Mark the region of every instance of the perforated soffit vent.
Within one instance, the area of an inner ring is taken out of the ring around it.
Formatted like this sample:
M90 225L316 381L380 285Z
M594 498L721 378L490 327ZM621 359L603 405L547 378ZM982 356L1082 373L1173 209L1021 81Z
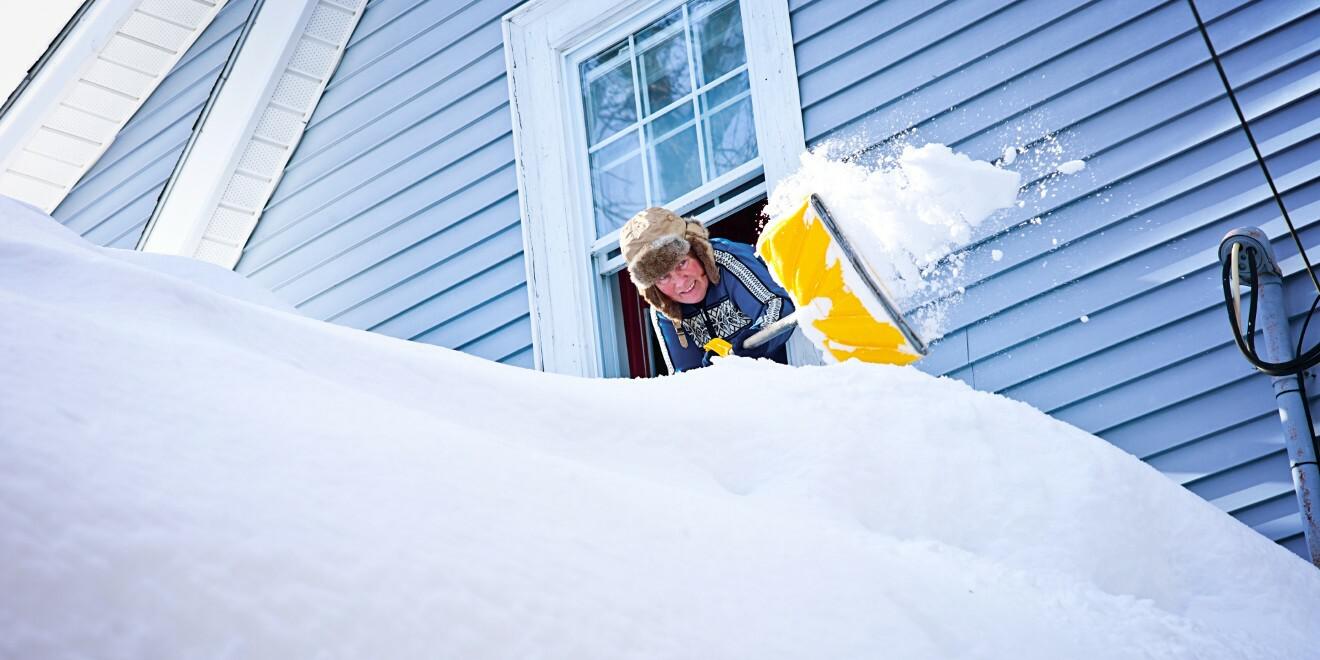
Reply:
M193 256L231 268L235 265L298 142L337 64L365 6L365 0L319 0L295 48L289 63L279 75L272 94L261 113L261 118L240 154L236 168L205 230Z
M0 120L0 193L23 200L49 213L53 211L114 140L125 125L224 6L227 0L97 0L85 11L43 57L41 66Z
M163 196L141 245L144 250L187 255L230 268L235 266L339 62L366 5L366 0L314 0L297 11L304 13L294 18L291 0L280 0L281 6L272 1L265 2L252 31L236 54L230 81L239 76L245 83L236 89L218 88L214 102L194 132L194 138ZM270 39L279 40L284 47L279 55L272 58ZM258 85L257 76L268 78L270 85ZM270 90L256 97L250 93L253 89Z

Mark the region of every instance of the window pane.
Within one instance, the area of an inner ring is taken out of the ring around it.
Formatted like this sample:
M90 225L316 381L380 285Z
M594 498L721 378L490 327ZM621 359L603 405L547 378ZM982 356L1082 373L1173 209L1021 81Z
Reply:
M739 6L737 2L732 2L705 15L700 15L704 8L719 2L693 2L694 28L696 42L699 46L699 84L703 85L745 64L746 58Z
M648 136L649 164L652 184L652 195L656 204L663 204L671 201L701 185L702 181L697 141L696 127L693 125L663 138L657 134Z
M734 77L703 95L702 104L703 125L707 154L707 165L712 179L756 157L758 153L750 94L746 73Z
M750 86L747 72L744 71L708 91L702 95L702 114L709 114L718 110L733 99L750 93Z
M642 33L652 35L644 39L639 33L637 41L641 54L641 64L645 89L643 94L644 114L649 115L692 93L686 34L681 21L681 13L676 12ZM659 25L668 21L676 14L678 20L664 30L655 31Z
M662 139L675 130L694 121L694 110L691 103L684 103L667 112L652 119L647 139L651 141Z
M585 91L584 110L586 116L589 145L593 145L637 122L632 66L629 48L625 41L588 60L581 65L582 86Z
M620 227L630 217L647 206L646 202L640 150L635 130L591 155L590 159L591 179L597 236L603 236Z

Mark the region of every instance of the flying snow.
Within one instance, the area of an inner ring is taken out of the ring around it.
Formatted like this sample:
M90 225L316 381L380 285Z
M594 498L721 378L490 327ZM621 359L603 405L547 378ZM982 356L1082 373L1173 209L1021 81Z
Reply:
M1082 171L1087 166L1084 160L1070 160L1058 166L1057 171L1062 174L1069 175Z

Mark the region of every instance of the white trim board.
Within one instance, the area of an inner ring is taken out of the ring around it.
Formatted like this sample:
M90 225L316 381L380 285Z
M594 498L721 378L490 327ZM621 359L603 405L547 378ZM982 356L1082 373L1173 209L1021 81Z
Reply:
M212 21L228 0L96 0L74 25L0 120L0 192L27 202L50 214L114 141L117 135Z
M566 59L576 48L637 17L680 5L679 0L532 0L504 17L503 25L529 297L535 367L546 371L596 377L603 373L588 229L592 217L580 194L586 180L580 164L571 103L581 103L567 94L576 87L567 78ZM758 144L768 190L797 168L805 143L787 0L740 0Z
M139 244L143 251L189 256L233 269L238 260L301 137L365 9L366 0L264 0L227 67L227 77L218 85L161 197Z

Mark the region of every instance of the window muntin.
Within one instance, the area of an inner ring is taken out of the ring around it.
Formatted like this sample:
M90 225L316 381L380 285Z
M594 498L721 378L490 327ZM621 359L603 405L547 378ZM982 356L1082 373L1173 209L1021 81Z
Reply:
M716 180L758 157L740 9L737 0L690 0L678 8L582 62L578 67L583 103L595 233L598 238L610 234L641 208L669 203Z

